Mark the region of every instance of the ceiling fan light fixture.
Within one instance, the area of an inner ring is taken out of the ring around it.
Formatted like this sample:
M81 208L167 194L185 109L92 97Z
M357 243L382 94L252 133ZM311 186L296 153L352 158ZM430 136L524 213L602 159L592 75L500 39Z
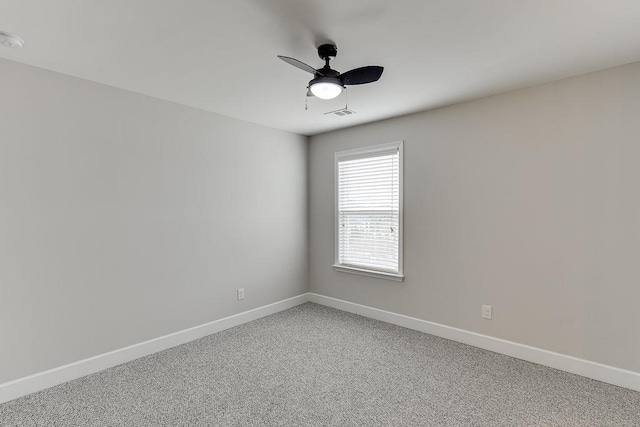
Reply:
M333 44L325 44L318 47L318 56L326 62L322 68L316 69L296 59L287 56L277 55L277 57L288 64L314 75L314 78L309 82L307 96L314 96L320 99L327 100L333 99L340 95L345 87L349 85L361 85L371 83L377 81L383 73L383 66L368 66L356 68L341 74L341 73L331 68L329 63L337 54L337 47Z
M341 94L343 87L340 80L338 78L330 77L317 77L309 82L309 88L313 95L321 99L327 100L335 98Z

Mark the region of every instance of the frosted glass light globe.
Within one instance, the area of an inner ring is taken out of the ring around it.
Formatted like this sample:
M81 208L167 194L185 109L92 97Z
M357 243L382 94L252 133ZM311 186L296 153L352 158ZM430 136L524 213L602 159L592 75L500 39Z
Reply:
M324 100L332 99L340 95L343 89L341 85L330 81L319 81L314 83L310 83L310 90L313 94L315 96L321 99L326 99Z

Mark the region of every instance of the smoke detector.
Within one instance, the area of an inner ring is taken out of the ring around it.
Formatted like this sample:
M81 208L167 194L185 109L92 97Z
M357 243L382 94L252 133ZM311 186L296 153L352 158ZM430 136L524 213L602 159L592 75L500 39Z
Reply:
M0 45L6 47L10 48L17 47L22 47L24 43L23 39L17 36L13 35L9 33L0 31Z

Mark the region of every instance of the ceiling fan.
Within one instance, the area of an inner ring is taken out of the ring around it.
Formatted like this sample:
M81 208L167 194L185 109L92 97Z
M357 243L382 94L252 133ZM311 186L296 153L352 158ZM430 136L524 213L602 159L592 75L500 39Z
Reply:
M382 74L384 68L380 66L367 66L354 69L341 74L341 73L330 68L329 61L335 58L337 54L337 47L332 44L324 44L318 47L318 56L326 62L323 68L316 69L296 59L284 56L278 55L278 58L298 68L313 74L314 78L309 83L307 96L315 96L321 99L332 99L338 96L346 85L358 85L370 83L377 81Z

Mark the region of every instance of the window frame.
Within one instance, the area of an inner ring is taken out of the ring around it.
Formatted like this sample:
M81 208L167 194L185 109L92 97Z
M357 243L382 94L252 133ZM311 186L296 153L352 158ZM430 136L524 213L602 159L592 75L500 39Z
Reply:
M387 143L336 152L334 155L334 264L332 265L336 271L362 275L396 281L404 281L403 250L403 235L404 231L403 222L403 206L404 202L403 197L404 182L403 175L404 170L403 161L403 140ZM398 234L398 273L393 273L345 265L339 263L339 183L339 162L348 158L371 157L378 153L383 153L393 149L398 149L399 185Z

